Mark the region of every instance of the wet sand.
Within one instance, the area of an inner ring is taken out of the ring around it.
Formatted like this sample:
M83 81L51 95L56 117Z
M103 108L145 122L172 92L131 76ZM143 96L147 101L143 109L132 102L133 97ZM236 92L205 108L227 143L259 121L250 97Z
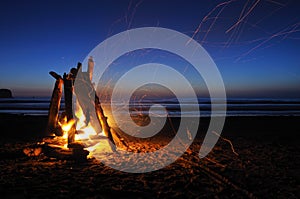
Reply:
M37 157L28 157L23 154L23 148L32 145L43 138L48 117L40 116L20 116L5 114L0 114L1 137L0 148L0 192L1 198L49 198L53 197L72 198L188 198L299 198L300 176L300 148L299 143L300 117L228 117L226 121L222 136L231 140L235 151L238 155L233 152L229 143L223 139L219 139L218 143L207 157L200 159L198 153L209 119L207 118L202 119L197 137L187 152L174 163L161 170L142 174L131 174L114 170L93 159L83 162L77 162L72 160L60 159L41 155ZM167 137L172 133L172 126L166 125L163 130L162 135L153 145L157 144L159 139L163 142L168 141L169 137L163 140L163 135ZM172 118L173 128L179 124L179 118ZM133 147L142 148L141 144ZM152 145L146 141L144 144Z

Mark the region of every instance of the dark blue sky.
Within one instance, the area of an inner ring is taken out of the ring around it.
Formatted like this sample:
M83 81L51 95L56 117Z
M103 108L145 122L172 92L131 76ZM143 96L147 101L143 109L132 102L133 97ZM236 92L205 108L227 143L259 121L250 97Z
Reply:
M154 0L134 1L27 1L0 1L0 88L11 88L16 96L40 96L51 95L54 81L47 73L51 70L61 73L66 72L78 62L83 60L88 53L97 45L108 37L125 30L132 28L148 26L158 26L173 29L185 33L201 43L215 61L223 77L229 96L258 97L300 97L300 5L297 1L273 0L225 1L191 1L187 0L165 1Z

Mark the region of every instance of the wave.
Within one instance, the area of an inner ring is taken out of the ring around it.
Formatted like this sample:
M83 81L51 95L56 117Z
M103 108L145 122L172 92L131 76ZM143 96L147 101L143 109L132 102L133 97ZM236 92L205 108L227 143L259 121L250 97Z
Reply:
M225 105L227 109L226 116L300 116L300 99L287 99L265 98L229 98L226 105L219 99L199 98L197 103L193 102L189 97L182 100L182 104L179 104L177 98L172 98L160 99L156 98L154 99L145 99L141 101L131 101L128 108L131 114L149 114L150 107L154 104L159 104L164 106L168 112L169 116L174 117L192 117L197 115L197 110L200 110L200 116L204 117L215 116L222 116L220 111ZM50 98L22 98L0 99L0 113L22 114L29 115L47 115L50 103ZM216 103L216 111L211 116L211 103ZM152 108L156 115L162 115L165 113L159 109ZM114 105L121 108L124 107L124 103L120 102L115 102ZM61 105L61 111L64 111L64 101L62 98ZM108 107L111 104L103 104L104 107ZM123 114L127 114L126 110Z

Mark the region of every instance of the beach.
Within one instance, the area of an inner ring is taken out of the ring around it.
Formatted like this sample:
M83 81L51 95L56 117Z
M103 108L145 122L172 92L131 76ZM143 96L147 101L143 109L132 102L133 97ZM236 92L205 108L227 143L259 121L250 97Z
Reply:
M160 1L140 0L106 1L18 1L1 1L0 66L0 199L13 198L60 198L97 199L126 198L130 199L201 198L281 198L296 199L300 198L300 34L300 1L268 0L234 1L200 1L192 0Z
M0 66L0 198L99 198L103 199L118 198L186 198L300 198L300 55L300 1L268 0L237 1L233 0L209 1L183 0L167 1L134 0L111 1L1 1Z
M1 173L0 186L0 194L6 198L47 198L52 197L71 198L183 198L300 198L299 181L300 149L299 145L300 117L273 117L227 117L223 131L218 142L212 151L204 158L200 159L198 153L210 118L201 118L199 130L196 138L188 150L176 161L163 169L147 173L135 174L118 171L108 167L92 158L84 162L77 162L73 160L60 159L41 155L37 157L28 157L23 153L23 149L40 141L46 136L45 131L48 116L38 116L7 114L0 114L1 137L0 168ZM168 122L158 140L165 143L164 136L171 134ZM146 141L132 146L138 148L143 145L152 145ZM180 119L172 117L173 127L178 125ZM232 143L233 149L228 141Z

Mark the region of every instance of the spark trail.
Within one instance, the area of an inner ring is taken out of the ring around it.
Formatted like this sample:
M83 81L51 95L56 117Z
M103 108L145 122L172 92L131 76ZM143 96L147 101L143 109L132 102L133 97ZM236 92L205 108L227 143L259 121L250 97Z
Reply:
M300 38L290 36L291 34L299 32L299 21L285 28L281 28L282 30L274 32L267 29L264 25L259 25L263 22L266 23L274 16L279 16L280 13L274 15L279 11L289 6L287 2L282 3L274 0L253 0L255 1L248 0L241 4L244 1L230 0L219 3L210 10L202 19L197 27L193 32L191 38L196 40L205 45L209 45L213 47L221 47L218 49L222 49L232 47L242 47L246 50L243 52L238 52L240 55L233 55L235 62L241 61L256 50L265 48L266 46L269 47L268 42L274 39L281 37L281 40L290 39L298 39ZM242 38L246 35L251 35L251 31L255 30L262 34L251 39L243 40ZM208 38L210 35L218 33L220 38L224 37L224 41L209 41ZM261 16L258 10L264 8L270 8ZM239 17L234 21L235 15ZM233 13L240 11L239 14L235 14ZM277 27L280 28L280 23ZM189 44L191 40L186 43ZM225 23L231 23L228 25ZM206 29L205 26L209 26Z

